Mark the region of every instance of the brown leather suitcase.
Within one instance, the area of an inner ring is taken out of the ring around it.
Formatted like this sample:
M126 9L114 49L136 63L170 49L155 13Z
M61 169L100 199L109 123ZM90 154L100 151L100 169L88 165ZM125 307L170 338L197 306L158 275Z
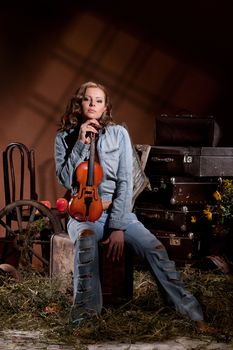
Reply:
M190 232L183 234L172 231L162 230L157 230L151 229L151 232L163 243L166 248L168 255L170 259L175 261L177 265L182 266L188 264L192 264L199 259L202 255L201 239L197 233Z
M113 262L111 258L107 258L107 245L102 245L100 242L99 247L99 258L100 276L102 289L103 301L103 306L108 306L112 305L116 306L120 304L128 301L133 298L133 254L129 247L125 244L123 257L118 261Z
M20 253L19 249L17 249L14 239L7 239L4 237L0 237L0 264L5 263L5 264L9 264L15 267L18 267L19 263Z
M112 262L111 259L107 259L106 253L107 251L107 246L99 244L99 264L101 283L102 287L103 301L103 306L115 305L127 301L132 298L133 292L133 261L131 253L128 247L126 245L123 256L119 261ZM67 233L61 232L61 233L53 235L51 239L50 270L50 274L51 278L59 278L61 290L65 291L68 288L72 288L73 264L73 244Z
M155 145L172 146L194 146L192 147L201 146L217 146L221 136L221 132L219 126L213 116L207 116L195 115L188 111L180 111L173 115L163 114L156 116L155 121Z
M150 177L151 175L160 176L183 176L188 175L187 168L188 160L185 156L189 154L189 147L182 147L160 146L151 146L146 165L145 169L145 173Z
M190 210L187 206L183 206L172 208L167 208L162 206L150 205L146 204L136 203L134 210L139 220L145 224L148 228L152 228L160 230L168 230L180 232L196 231L196 223L203 215L203 208L190 208Z
M184 177L154 176L153 174L150 176L151 190L145 189L138 197L136 203L156 203L168 206L171 205L177 205L181 206L192 205L190 206L198 205L211 204L214 200L213 193L218 189L221 182L217 178L212 179L208 179L189 177Z

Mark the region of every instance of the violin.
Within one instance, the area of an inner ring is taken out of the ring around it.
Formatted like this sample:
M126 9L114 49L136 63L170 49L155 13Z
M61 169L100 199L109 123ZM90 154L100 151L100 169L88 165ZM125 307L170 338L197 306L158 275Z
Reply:
M91 133L90 155L88 161L85 161L79 164L75 171L76 179L79 184L79 189L77 193L71 199L68 207L68 211L71 216L79 221L89 221L93 222L97 220L102 214L103 210L102 202L98 194L98 187L102 180L103 174L102 168L99 163L95 161L95 134Z

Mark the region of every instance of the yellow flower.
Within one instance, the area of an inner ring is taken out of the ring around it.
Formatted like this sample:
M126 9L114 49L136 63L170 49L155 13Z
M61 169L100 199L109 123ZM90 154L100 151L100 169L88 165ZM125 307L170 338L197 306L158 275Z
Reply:
M208 220L211 221L212 219L212 212L207 208L208 209L204 209L203 212L203 213Z
M223 191L226 190L231 190L233 186L233 181L229 179L224 179L223 182Z
M219 191L215 191L213 194L213 197L218 201L222 200L221 199L221 195Z
M191 216L191 223L196 223L197 219L195 216Z

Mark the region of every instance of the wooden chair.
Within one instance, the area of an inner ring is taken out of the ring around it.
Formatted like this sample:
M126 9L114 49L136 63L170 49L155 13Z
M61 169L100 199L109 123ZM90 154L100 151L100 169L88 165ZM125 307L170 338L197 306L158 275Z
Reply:
M36 200L39 198L36 192L35 159L35 154L33 149L28 149L28 147L22 143L14 142L9 144L5 149L2 154L3 164L4 186L5 198L5 206L17 200L27 199ZM29 194L25 196L26 185L30 186L29 187Z
M46 270L48 272L49 267L50 243L50 237L53 233L62 231L60 222L46 206L37 202L38 196L36 190L35 161L35 154L33 149L29 149L25 144L18 142L13 142L8 145L2 153L4 185L5 203L5 207L0 210L0 263L8 263L17 267L21 258L23 262L22 255L25 261L25 266L31 264Z

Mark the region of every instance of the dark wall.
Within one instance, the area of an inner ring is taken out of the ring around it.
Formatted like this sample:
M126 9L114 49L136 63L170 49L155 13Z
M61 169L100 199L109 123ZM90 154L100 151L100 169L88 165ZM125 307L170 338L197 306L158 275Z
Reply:
M233 146L232 133L230 125L233 125L232 106L233 95L232 90L233 68L232 64L233 60L233 31L232 12L231 7L233 3L229 0L225 0L221 2L217 0L195 0L187 1L183 0L171 1L146 1L142 3L125 2L121 2L114 8L105 4L100 8L98 4L93 10L98 12L101 16L109 16L118 26L123 27L130 32L141 37L146 41L158 46L182 60L202 69L216 78L221 88L216 98L209 107L208 113L214 116L220 124L223 134L221 145ZM198 110L195 111L198 115Z
M1 80L0 91L6 105L10 109L8 102L20 95L17 90L19 81L23 82L26 92L30 78L34 79L36 74L40 74L40 63L46 60L48 49L52 42L58 41L63 29L76 14L87 10L112 23L118 28L139 38L144 41L161 48L187 64L187 62L202 69L216 78L221 88L215 100L209 107L208 113L214 115L219 122L224 134L222 141L224 145L231 144L231 133L229 126L231 119L232 87L233 31L231 17L231 1L224 1L220 4L218 0L164 1L146 1L141 2L125 1L119 1L115 3L105 1L88 3L68 0L48 1L41 1L32 2L26 1L19 4L11 4L1 5L0 18L0 37L2 45L0 63ZM199 113L196 109L193 113ZM87 27L87 31L92 29ZM25 71L27 76L25 80Z
M68 99L80 84L87 80L95 80L103 82L109 89L112 97L115 117L118 122L126 122L135 143L154 143L154 115L166 112L172 113L182 108L190 109L193 114L214 115L222 129L221 145L233 146L231 134L232 72L232 35L229 3L212 0L198 1L144 1L140 4L129 1L81 3L77 1L42 1L21 2L17 5L1 5L0 16L0 70L1 82L0 86L1 150L11 141L21 141L36 151L37 189L40 199L49 199L54 203L57 197L63 195L64 189L56 182L54 165L53 144L59 118L63 112ZM0 187L2 188L2 171L0 177Z

